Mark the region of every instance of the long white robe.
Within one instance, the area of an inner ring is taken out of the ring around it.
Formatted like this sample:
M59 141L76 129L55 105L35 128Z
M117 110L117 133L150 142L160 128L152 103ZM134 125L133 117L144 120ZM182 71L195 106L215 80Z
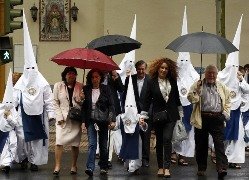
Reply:
M139 137L139 142L138 140L139 144L138 146L139 150L139 159L126 159L124 163L124 167L129 171L127 172L134 172L139 169L142 165L142 142L140 134ZM114 129L115 130L116 130L120 129L120 121L122 120L121 118L122 116L120 115L116 117L116 125ZM142 131L146 131L148 129L148 125L149 124L145 123L145 126L140 126L140 128ZM124 125L125 127L125 124Z
M240 115L239 122L238 140L234 140L227 142L226 143L226 150L225 152L227 156L229 164L230 163L244 163L245 161L245 147L246 145L244 139L244 129L242 119L242 115ZM244 93L249 94L249 86L244 79L243 81L238 83L238 90L239 88L237 95L241 96L240 97L239 99L236 97L237 100L233 102L232 100L232 108L233 106L237 106L237 104L241 104L242 100L241 95L242 97L242 93Z
M54 118L53 96L50 86L46 86L41 90L43 93L42 99L40 99L41 103L36 102L37 106L44 104L43 108L44 112L44 123L45 131L48 137L45 141L45 146L44 146L42 138L41 140L36 140L29 142L25 142L24 140L24 136L23 127L22 125L16 129L17 136L18 142L17 140L18 147L17 152L17 156L16 160L17 162L21 162L23 160L27 157L29 162L36 165L40 165L47 164L48 160L48 155L49 137L49 124L48 119L53 118ZM16 90L15 92L14 90L14 100L16 107L21 105L20 104L20 98L21 92L20 90ZM19 114L20 120L22 117L21 112L19 107Z

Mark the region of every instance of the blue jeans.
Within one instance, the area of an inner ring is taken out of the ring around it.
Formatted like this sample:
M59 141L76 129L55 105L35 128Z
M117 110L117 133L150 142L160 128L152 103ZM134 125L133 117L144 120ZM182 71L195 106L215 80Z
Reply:
M99 127L99 129L98 134L99 132L99 149L100 159L98 164L100 167L100 169L107 169L108 167L108 150L107 146L108 138L108 125L106 124L101 124L97 126ZM86 166L87 169L91 169L93 172L95 168L96 151L97 147L97 131L96 131L93 123L90 123L87 129L88 137L88 154Z

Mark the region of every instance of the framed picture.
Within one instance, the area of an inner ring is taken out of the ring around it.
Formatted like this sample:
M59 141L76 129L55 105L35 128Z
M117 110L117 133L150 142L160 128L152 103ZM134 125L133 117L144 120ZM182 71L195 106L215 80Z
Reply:
M71 39L71 16L70 14L71 0L39 0L39 6L40 14L39 19L40 17L39 26L39 37L40 41L70 41Z

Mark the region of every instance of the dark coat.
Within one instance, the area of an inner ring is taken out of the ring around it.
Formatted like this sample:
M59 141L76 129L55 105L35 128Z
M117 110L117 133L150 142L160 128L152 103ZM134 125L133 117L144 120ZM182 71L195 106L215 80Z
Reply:
M118 93L120 93L121 96L124 90L124 86L120 77L119 75L118 78L114 80L109 76L108 79L108 84L110 88L114 103L115 110L116 114L117 115L122 113L120 101Z
M109 119L110 117L111 121L114 121L115 123L116 119L114 104L112 96L111 91L108 85L105 85L101 84L99 88L100 90L100 94L98 100L100 107L104 110L105 108L109 108ZM83 87L83 88L85 96L85 99L82 106L82 112L83 122L86 123L86 127L88 127L89 123L91 120L92 102L92 87L91 85L87 85Z
M149 89L147 92L145 99L145 103L144 108L143 110L148 112L149 109L152 102L153 110L153 114L160 111L167 110L169 116L171 120L175 121L180 119L179 113L178 110L178 106L181 106L177 84L177 83L175 80L171 79L169 79L169 81L171 85L171 90L169 94L169 98L167 102L165 101L159 87L158 78L155 78L151 79L149 86L148 84Z

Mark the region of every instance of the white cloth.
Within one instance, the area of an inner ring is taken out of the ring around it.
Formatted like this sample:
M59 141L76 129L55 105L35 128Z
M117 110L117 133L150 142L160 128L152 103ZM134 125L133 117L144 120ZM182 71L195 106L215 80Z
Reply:
M55 114L54 115L53 96L50 86L46 86L39 92L43 92L43 98L42 98L40 103L33 104L33 106L42 106L42 109L45 114L43 115L44 119L44 125L46 133L48 137L45 141L45 146L43 146L43 140L37 140L26 143L27 142L23 142L24 140L23 128L18 128L16 129L18 141L18 149L17 153L18 157L16 158L18 162L22 161L25 157L28 157L29 162L38 165L47 164L48 158L49 134L49 126L48 119L50 118L54 118ZM20 104L21 91L20 90L18 91L14 91L14 100L15 104L19 106ZM19 111L18 111L20 119L22 118L21 112L19 107ZM24 104L24 100L23 98L23 102Z
M194 157L195 153L195 147L194 132L194 128L192 127L190 131L188 133L188 137L187 139L180 142L174 143L173 144L173 149L176 153L186 157Z
M49 86L49 84L46 80L38 70L38 66L37 66L34 54L27 24L25 14L24 12L23 17L23 21L24 43L24 70L22 75L17 82L14 87L14 89L19 90L22 92L23 103L23 107L26 114L31 115L35 115L42 114L44 109L42 108L47 105L47 98L43 96L51 96L52 99L52 97L51 88L49 92L47 90ZM49 114L49 117L51 117L53 115Z
M246 147L244 139L244 129L242 119L240 116L239 123L239 127L238 140L234 141L234 140L228 142L226 148L225 153L228 159L228 162L231 163L244 163L245 161L245 147Z
M188 52L179 52L179 55L177 60L178 72L178 77L177 82L180 99L182 106L186 106L191 104L190 103L187 98L187 95L189 90L193 83L197 81L199 77L198 73L197 73L192 64L190 58L190 53ZM183 20L182 27L182 31L181 35L184 35L188 34L187 23L187 18L186 7L185 5Z
M139 146L138 144L139 152L139 159L126 159L124 163L124 166L126 170L127 168L129 172L133 172L138 169L142 166L142 141L140 135L139 136ZM116 125L114 129L115 130L116 130L120 129L120 121L122 120L122 116L120 115L119 114L116 118ZM148 127L148 124L146 123L145 122L145 126L140 126L140 130L145 131L147 131Z
M3 113L5 110L5 106L2 104L0 104L0 130L3 132L9 132L7 139L2 152L0 156L0 166L11 166L13 161L15 160L16 153L17 147L17 143L16 132L15 134L14 128L18 126L18 115L14 107L11 109L10 110L10 115L5 118L3 114Z
M14 130L12 130L9 132L9 136L8 136L2 152L0 156L0 166L12 166L13 161L14 162L16 154L17 146L17 139L16 134Z
M115 155L119 155L122 144L122 138L121 131L122 130L118 129L114 131L112 130L110 130L110 134L109 141L110 141L109 146L109 156L108 161L110 161L111 163L112 159L113 151L117 154Z

